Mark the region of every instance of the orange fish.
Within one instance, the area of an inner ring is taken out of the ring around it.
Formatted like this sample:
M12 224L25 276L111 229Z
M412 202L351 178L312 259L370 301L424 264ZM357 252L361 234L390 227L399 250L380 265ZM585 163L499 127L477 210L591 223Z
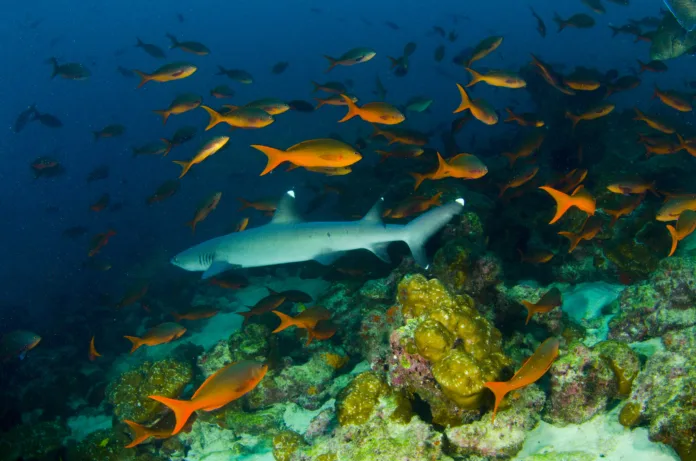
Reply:
M95 212L99 212L103 210L109 205L110 201L110 197L108 193L104 193L94 204L90 205L90 210L94 211Z
M271 333L277 333L286 329L291 326L293 326L310 331L314 329L319 321L324 320L329 320L331 316L331 312L325 308L320 306L313 306L306 309L294 317L291 317L276 310L272 311L280 318L281 324ZM308 345L311 341L311 334L307 344Z
M609 224L609 227L613 227L618 219L624 216L630 215L641 203L643 199L643 195L638 195L627 198L616 210L612 209L603 209L604 213L608 214L612 218Z
M579 233L575 233L564 231L559 232L558 234L569 239L570 245L568 253L571 253L576 248L580 241L584 240L588 241L592 239L601 231L602 225L602 220L597 216L590 216L585 222L582 229Z
M165 82L182 79L188 77L197 71L197 67L193 65L183 62L176 62L161 66L151 74L146 73L138 70L133 71L140 76L141 80L137 88L139 88L150 81L161 82Z
M239 197L236 199L241 202L242 206L237 210L240 211L250 208L268 213L273 212L277 209L278 201L279 201L277 197L272 197L259 200L255 201L249 201L243 198Z
M187 330L182 326L176 323L170 322L165 322L154 327L147 331L142 337L126 336L123 337L132 342L131 354L143 345L152 346L168 343L179 338L184 335Z
M655 89L652 98L659 98L661 102L668 106L681 112L689 112L693 110L691 102L680 94L674 91L665 90L665 91L659 89L659 87L655 84Z
M209 122L205 130L207 131L221 123L225 123L233 128L256 129L263 128L273 123L274 119L272 115L262 109L255 107L241 107L222 114L207 106L201 105L200 107L208 113L209 117Z
M440 200L443 192L439 192L431 198L425 197L412 197L401 202L392 209L385 216L395 219L399 219L404 218L427 211L430 207L439 206L442 204Z
M588 173L587 169L577 168L572 170L567 174L560 179L553 187L563 192L568 193L573 190L584 181Z
M101 357L101 354L100 354L96 351L94 343L95 339L94 335L91 339L89 347L88 357L90 361L95 361L97 357Z
M556 254L548 250L542 249L529 249L525 252L521 252L523 251L519 249L517 250L520 255L520 261L524 263L539 264L546 263L550 261Z
M176 322L180 322L182 320L190 320L192 321L211 318L218 314L219 310L216 309L209 306L199 306L182 313L172 312L171 315L175 318Z
M538 72L550 86L567 95L576 95L575 91L563 84L559 75L554 72L550 65L547 64L531 53L532 59L532 64L537 68Z
M680 215L687 210L696 211L696 195L690 195L692 196L676 197L672 198L666 201L658 211L656 216L656 220L663 222L679 220L678 219Z
M195 233L196 226L199 222L203 220L214 210L215 210L220 201L222 192L217 192L212 195L199 205L192 220L186 223L187 226L191 227L192 231L192 234Z
M643 121L652 128L667 134L673 134L676 130L672 127L661 121L653 117L648 116L640 111L638 108L634 108L636 115L633 120Z
M132 448L144 442L151 437L157 439L165 439L172 436L172 429L165 429L149 428L129 420L122 421L129 426L133 432L133 437L131 442L123 448Z
M515 173L511 179L505 184L501 186L501 189L499 194L499 198L502 197L506 190L519 187L525 184L534 178L539 171L539 167L535 165L531 165Z
M653 138L640 135L639 142L643 143L646 150L646 157L650 157L651 154L660 155L668 155L676 153L683 149L689 150L688 143L677 133L678 141L677 143L672 139L668 137Z
M346 167L354 164L362 159L362 155L349 145L334 139L329 138L304 141L291 147L284 151L276 148L260 145L250 146L260 151L266 155L268 159L265 169L261 172L260 176L266 175L278 166L286 161L291 163L300 167L329 167L333 168Z
M315 339L319 340L323 340L330 339L336 333L338 328L336 324L335 324L329 320L320 320L313 329L307 329L308 339L306 345L308 345Z
M209 412L220 408L241 397L255 388L265 375L269 365L253 361L243 360L231 364L219 370L204 381L189 401L179 400L153 395L148 397L165 405L174 411L176 423L171 435L175 435L180 432L193 412L200 410Z
M509 166L512 167L518 159L527 158L539 150L545 138L545 132L541 130L533 130L535 131L526 136L515 152L506 152L501 155L505 156L509 161Z
M341 106L346 106L347 104L343 97L343 94L339 94L335 95L329 96L325 98L314 98L318 103L314 110L316 110L320 107L324 105ZM358 98L353 95L345 95L354 103L358 102Z
M658 196L659 196L656 191L654 183L649 183L641 179L635 179L631 180L625 180L608 185L607 189L611 192L624 195L630 195L635 194L642 195L649 191Z
M594 120L605 116L611 113L614 109L616 105L609 103L602 103L585 112L576 115L566 110L565 116L572 121L573 132L579 121L586 120L584 121Z
M428 136L425 134L415 130L396 127L380 127L373 124L374 132L370 137L383 136L388 140L389 145L397 143L414 146L422 146L428 143Z
M249 284L248 280L243 276L233 272L229 272L222 275L211 278L209 282L210 284L226 289L239 289L247 287Z
M244 231L247 227L249 223L249 217L243 217L245 218L241 219L235 228L234 232L240 232Z
M245 324L251 317L263 315L265 313L273 311L286 301L286 297L278 293L272 292L269 295L261 299L253 306L246 306L251 310L243 312L236 312L236 314L241 315L244 319Z
M464 179L477 179L483 177L488 171L486 165L474 155L465 153L459 154L445 161L439 153L437 153L438 161L438 167L434 172L425 174L411 173L411 176L415 179L414 190L415 192L425 179L436 180L450 177Z
M360 63L364 63L372 59L376 54L375 50L368 48L360 47L349 50L338 58L334 58L325 54L324 57L331 63L325 73L327 73L333 69L336 65L345 66L352 66Z
M166 125L168 118L172 115L182 114L197 108L202 104L202 97L196 94L190 93L177 96L171 103L167 109L152 111L162 117L163 125Z
M358 115L364 121L378 124L391 125L399 124L405 120L405 116L395 107L385 102L372 102L365 104L359 108L348 96L341 94L348 108L347 114L338 123L344 122Z
M182 167L182 171L179 177L180 180L185 175L186 175L193 165L199 164L222 149L226 145L230 138L227 136L215 136L203 145L192 159L188 161L174 161L174 163Z
M495 396L495 401L492 419L494 422L497 410L505 395L511 391L519 389L535 382L543 376L548 370L558 355L560 343L558 339L554 338L549 338L540 345L534 353L522 366L511 379L505 382L488 382L483 385L491 390Z
M590 215L594 215L596 208L596 203L594 197L582 186L578 186L571 196L547 186L543 186L539 188L550 194L552 198L556 201L557 206L555 215L549 223L552 224L556 222L572 207L576 207Z
M471 75L471 81L465 86L468 88L480 82L484 82L491 86L517 89L526 87L526 83L524 79L514 72L498 71L490 71L484 75L470 68L466 67L465 68Z
M110 238L117 233L113 230L109 229L107 232L96 234L92 239L90 244L90 248L88 254L89 257L92 257L98 253L108 242Z
M145 281L141 281L129 287L125 294L118 303L114 306L117 310L128 306L142 299L146 295L149 288L149 282Z
M574 90L581 91L593 91L597 89L601 86L600 82L595 80L589 79L578 78L568 77L563 78L563 83L568 87Z
M461 102L458 108L452 113L458 113L468 109L476 119L488 125L495 125L498 121L498 115L488 102L480 98L473 100L471 100L466 91L461 85L457 83L457 87L459 90L461 98Z
M532 113L528 113L516 114L509 108L504 108L508 114L508 118L503 121L507 123L512 122L517 122L520 126L531 127L535 127L539 128L544 126L544 121L539 119L536 115Z
M465 67L470 67L472 63L479 60L483 58L498 48L502 43L504 38L501 36L490 36L478 43L467 62Z
M557 307L562 306L562 296L560 291L558 288L554 287L543 295L536 303L534 303L524 300L520 302L526 307L528 313L525 324L527 325L535 313L547 313Z
M672 240L671 248L668 256L672 256L676 250L678 242L684 239L696 230L696 211L690 210L686 210L681 213L677 221L676 226L668 225L666 226L671 236Z

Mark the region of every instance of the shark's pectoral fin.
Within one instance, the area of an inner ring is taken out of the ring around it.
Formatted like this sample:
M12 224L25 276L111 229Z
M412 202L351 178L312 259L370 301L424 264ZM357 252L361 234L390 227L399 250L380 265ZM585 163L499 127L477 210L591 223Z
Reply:
M388 253L388 243L384 243L382 244L377 244L367 248L367 249L373 253L381 260L386 263L391 263L390 257Z
M337 260L342 256L343 256L344 252L329 252L316 255L313 259L319 263L326 266L333 264Z
M241 267L242 266L232 264L222 261L214 261L209 267L202 275L202 279L207 279L232 269Z

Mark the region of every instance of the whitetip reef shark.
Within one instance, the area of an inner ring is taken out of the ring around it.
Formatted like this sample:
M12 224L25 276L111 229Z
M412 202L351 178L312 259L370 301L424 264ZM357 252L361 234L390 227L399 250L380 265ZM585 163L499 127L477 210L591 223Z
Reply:
M424 246L428 239L448 223L452 217L461 213L466 202L460 198L425 213L405 225L385 224L381 217L383 198L379 200L361 220L348 222L306 222L299 217L295 205L295 194L292 190L284 194L271 221L259 227L214 238L194 246L171 258L172 264L186 270L203 272L202 278L206 279L235 268L250 268L313 260L325 265L331 264L346 252L357 249L367 249L386 262L390 261L387 249L390 242L403 241L408 245L416 262L426 268L428 264Z

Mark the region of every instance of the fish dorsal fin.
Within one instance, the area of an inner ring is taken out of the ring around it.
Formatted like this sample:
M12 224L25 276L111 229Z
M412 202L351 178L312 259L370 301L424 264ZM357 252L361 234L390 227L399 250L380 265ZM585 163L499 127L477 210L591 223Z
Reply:
M296 209L295 198L295 192L292 189L284 194L279 203L275 213L270 223L271 224L290 224L303 222Z
M383 208L384 198L380 197L376 203L372 207L361 220L362 223L367 224L376 224L380 226L384 226L382 219Z

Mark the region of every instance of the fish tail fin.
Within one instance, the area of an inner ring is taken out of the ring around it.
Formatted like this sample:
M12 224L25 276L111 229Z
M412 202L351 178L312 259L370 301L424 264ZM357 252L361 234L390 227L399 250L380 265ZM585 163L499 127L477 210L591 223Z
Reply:
M671 248L669 253L668 256L672 256L676 250L678 242L679 241L677 232L675 227L671 225L666 226L670 234L672 240L671 244Z
M277 333L291 326L297 326L296 321L291 317L274 309L273 313L277 315L280 319L281 323L276 329L271 332L273 333Z
M535 312L535 304L525 300L521 301L521 302L527 310L527 315L525 323L525 325L527 325L533 316ZM521 251L520 254L522 254Z
M468 88L476 84L477 83L482 81L482 75L478 72L468 67L464 68L469 72L471 76L471 80L470 81L466 86Z
M197 408L189 401L178 400L154 395L150 395L149 398L159 402L168 407L173 411L176 419L176 424L171 435L175 435L181 431L192 414Z
M341 123L344 122L354 117L359 114L359 109L355 103L347 96L345 94L341 94L341 96L345 101L348 108L348 112L342 119L337 122Z
M237 200L243 205L237 210L240 211L241 211L252 207L252 203L249 201L243 198L239 197L237 197Z
M617 36L619 32L619 28L612 25L609 25L609 27L612 31L612 38L616 37Z
M314 330L310 328L308 328L307 331L307 340L305 344L305 347L310 345L315 336Z
M130 351L131 355L134 352L144 344L141 339L142 338L131 336L125 336L123 337L127 339L132 342L132 347Z
M609 227L611 228L615 225L619 218L620 211L616 210L606 210L605 208L604 212L611 217L610 224L609 222Z
M329 61L329 66L325 72L323 73L327 73L329 72L338 64L338 60L327 55L323 55L325 56L323 57Z
M500 186L499 184L500 190L498 197L499 198L501 198L504 194L508 188L508 185L506 184L501 184Z
M136 37L137 42L135 46L136 47L142 47L144 44L140 38L138 37Z
M572 197L560 191L547 186L543 186L539 188L548 193L556 202L556 212L549 224L552 224L558 221L565 213L570 207L574 205L574 202Z
M160 138L160 142L161 140L166 146L166 148L164 152L163 153L163 157L166 157L171 150L173 146L173 145L172 141L171 141L166 138Z
M52 64L53 68L52 70L51 79L55 78L58 74L58 72L59 66L56 58L54 57L50 57L52 58L49 58L48 62Z
M437 232L442 228L456 215L460 214L464 208L464 200L460 198L455 200L440 207L432 209L405 225L402 231L403 235L401 239L408 245L415 261L422 267L427 267L428 263L427 256L424 247L425 243Z
M553 21L557 23L558 25L558 31L556 32L561 32L567 25L567 23L559 16L557 12L554 12Z
M163 125L166 125L166 123L171 113L169 110L153 110L152 112L161 116Z
M133 432L133 437L131 442L123 448L132 448L142 443L148 439L151 435L149 428L146 427L129 420L122 421L127 424Z
M506 382L488 382L483 384L485 387L492 391L495 397L494 410L493 408L492 422L494 422L496 414L500 404L507 393L509 389Z
M641 110L636 107L634 107L634 112L635 110L636 116L632 119L635 120L641 120L645 117Z
M676 135L678 139L679 143L679 150L683 150L687 149L687 144L688 144L682 136L678 133Z
M466 91L461 85L457 83L457 86L459 90L461 98L461 101L459 107L452 113L458 113L471 108L471 101Z
M638 59L637 62L639 66L639 70L638 72L639 74L643 73L646 69L646 64L642 62L642 61Z
M442 205L441 198L443 194L442 192L438 192L436 195L431 198L431 200L432 204L436 206L440 206Z
M222 66L218 65L218 72L214 75L225 75L226 73L226 69Z
M390 56L387 56L387 57L390 61L390 69L393 69L399 65L399 60Z
M570 244L569 251L567 252L571 253L576 248L579 243L581 239L581 235L566 231L562 231L557 234L565 237L569 240Z
M204 131L207 131L223 121L222 115L213 109L204 105L199 106L204 109L208 114L210 118L207 126Z
M428 175L426 174L421 174L417 173L413 172L415 173L409 173L414 179L415 180L414 187L414 191L416 191L420 186L425 179L427 179Z
M504 122L513 122L515 121L514 112L508 107L506 107L505 110L508 114L508 118L505 119Z
M580 119L581 118L573 114L569 111L565 111L565 117L571 120L572 124L572 130L574 133L575 128Z
M318 102L314 110L316 110L320 107L326 104L327 103L323 100L319 98L313 98Z
M261 173L260 176L266 175L274 169L281 164L286 161L286 152L282 150L266 146L260 145L252 145L250 146L260 151L266 155L268 160L267 164L265 168Z
M178 47L180 44L174 35L167 33L166 35L169 39L171 42L170 49L172 49Z
M179 313L175 312L171 312L172 317L174 318L177 323L181 321L182 317Z
M312 93L319 91L319 88L321 85L315 81L311 81L311 83L314 87L314 90L313 88Z
M191 166L190 162L184 161L174 161L172 162L182 167L182 171L179 177L180 180L189 170Z
M141 80L137 88L140 88L152 79L151 75L136 69L132 70L141 78Z

